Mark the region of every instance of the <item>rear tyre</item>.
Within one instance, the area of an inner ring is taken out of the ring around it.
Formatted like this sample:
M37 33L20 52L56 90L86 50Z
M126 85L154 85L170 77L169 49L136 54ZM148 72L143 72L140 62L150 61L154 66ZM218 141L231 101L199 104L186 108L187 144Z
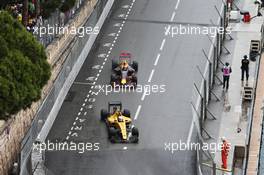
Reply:
M132 81L136 86L138 81L136 76L133 76L132 79Z
M110 82L112 83L116 82L117 79L115 74L113 74L112 73Z
M139 136L139 132L137 128L135 127L133 127L132 130L132 136L134 136L138 138Z
M138 69L138 62L134 61L132 63L132 67L137 73Z
M131 115L129 110L128 109L124 109L123 111L123 115L126 117L131 118Z
M118 67L118 62L116 60L112 60L112 70L113 70Z
M101 121L105 121L109 114L107 110L103 109L101 111Z

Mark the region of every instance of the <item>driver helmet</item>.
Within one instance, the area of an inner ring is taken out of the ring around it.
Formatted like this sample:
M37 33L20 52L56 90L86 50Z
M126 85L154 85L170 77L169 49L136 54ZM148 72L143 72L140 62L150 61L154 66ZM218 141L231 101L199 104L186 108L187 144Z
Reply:
M128 66L128 63L125 61L124 61L121 66L122 68L122 70L127 70Z
M119 117L118 115L118 122L123 122L123 118L121 114Z

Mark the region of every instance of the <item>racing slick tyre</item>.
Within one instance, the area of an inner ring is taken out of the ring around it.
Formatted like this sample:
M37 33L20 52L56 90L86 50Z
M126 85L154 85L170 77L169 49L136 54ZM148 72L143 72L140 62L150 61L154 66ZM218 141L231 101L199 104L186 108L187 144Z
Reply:
M132 80L133 84L137 85L137 83L138 81L136 76L132 76Z
M105 121L109 114L107 110L103 109L101 111L101 121Z
M118 134L119 130L113 127L110 127L108 133L109 131L108 136L108 137L111 143L116 143L118 139Z
M132 136L134 136L138 138L139 136L139 132L137 128L135 127L133 127L132 130Z
M118 65L118 61L114 60L112 60L112 70L113 70L118 67L119 63Z
M124 109L123 111L123 115L126 117L131 118L131 114L129 110L128 109Z
M134 61L132 63L132 67L137 73L138 69L138 62Z

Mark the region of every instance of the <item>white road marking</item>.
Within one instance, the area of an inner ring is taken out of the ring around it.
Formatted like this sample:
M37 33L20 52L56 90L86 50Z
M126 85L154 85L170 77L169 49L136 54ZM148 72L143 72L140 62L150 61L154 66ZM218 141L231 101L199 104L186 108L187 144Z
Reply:
M142 106L140 105L139 105L135 114L134 120L137 120L138 117Z
M127 150L127 147L123 147L124 150Z
M116 23L115 25L114 23L114 27L120 27L121 24L120 23Z
M159 59L161 55L159 52L158 54L155 61L154 66L157 66Z
M170 33L171 25L168 25L168 27L165 27L165 36L168 36Z
M67 135L66 140L69 140L69 136L68 137Z
M143 102L144 100L146 95L146 91L144 91L142 96L141 99Z
M125 9L129 8L129 5L123 5L122 8L126 8Z
M76 122L74 122L73 125L76 125Z
M180 2L180 0L178 0L175 6L175 10L177 10Z
M111 33L109 34L107 35L109 36L116 36L116 33Z
M100 65L95 65L91 68L94 69L99 69L100 67Z
M164 38L161 44L160 50L162 51L164 47L166 40L165 38Z
M174 20L176 13L175 11L174 11L171 17L170 21L172 22Z
M106 54L99 54L98 57L101 58L105 58Z
M81 114L81 112L79 112L78 115L79 117Z
M148 82L149 83L150 83L152 79L153 75L155 71L153 68L149 77Z
M106 47L110 47L111 45L111 43L106 43L102 46Z
M124 18L125 14L121 14L117 16L120 18Z

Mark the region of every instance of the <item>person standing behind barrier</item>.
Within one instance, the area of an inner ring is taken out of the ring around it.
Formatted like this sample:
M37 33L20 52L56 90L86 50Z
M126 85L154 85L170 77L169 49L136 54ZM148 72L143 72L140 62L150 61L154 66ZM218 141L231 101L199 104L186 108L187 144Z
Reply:
M246 71L246 80L248 83L249 73L249 60L247 59L247 55L244 55L244 57L241 62L241 81L244 81L244 75Z
M221 140L222 140L221 151L222 165L221 167L226 170L228 168L227 164L228 156L230 148L230 145L225 138L226 137L222 137Z
M226 62L224 67L222 68L223 76L223 91L226 87L226 91L227 91L229 87L229 81L231 72L232 74L232 69L228 62Z

